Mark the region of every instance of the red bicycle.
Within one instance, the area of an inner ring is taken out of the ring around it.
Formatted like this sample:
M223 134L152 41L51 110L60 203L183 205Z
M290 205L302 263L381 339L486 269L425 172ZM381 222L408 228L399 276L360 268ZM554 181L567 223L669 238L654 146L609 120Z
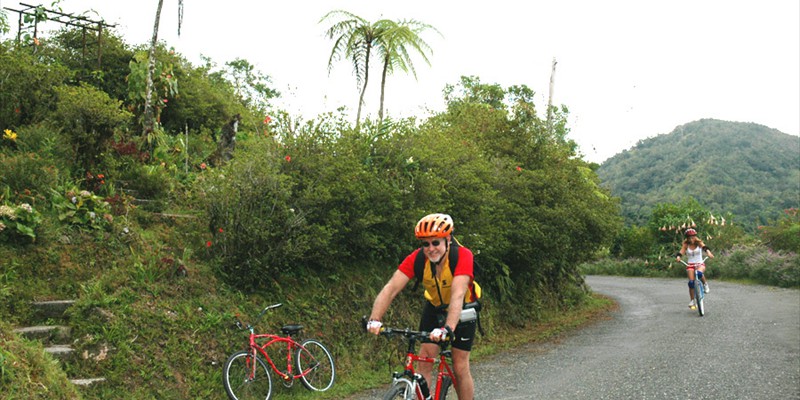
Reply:
M237 315L236 327L249 330L249 344L246 349L235 353L228 358L223 368L223 383L230 400L253 399L270 400L273 391L270 369L279 376L286 387L291 387L298 378L309 391L324 391L332 387L335 379L335 370L333 358L329 350L321 343L314 339L296 340L295 336L303 329L303 325L286 325L281 328L282 335L270 334L256 334L253 326L248 324L246 328ZM283 306L279 303L265 307L256 318L257 321L269 310ZM284 370L273 362L273 357L277 360L284 359L286 363Z
M389 338L400 336L408 341L403 372L393 372L393 382L390 388L383 397L383 400L427 400L431 394L427 382L422 375L416 372L414 366L416 362L438 363L434 393L431 398L435 400L445 400L449 389L457 381L447 360L451 358L451 352L448 348L450 340L436 343L440 345L439 358L425 357L417 355L415 350L417 342L430 342L429 338L430 332L414 331L407 328L401 329L381 326L380 335ZM362 322L366 330L366 317Z

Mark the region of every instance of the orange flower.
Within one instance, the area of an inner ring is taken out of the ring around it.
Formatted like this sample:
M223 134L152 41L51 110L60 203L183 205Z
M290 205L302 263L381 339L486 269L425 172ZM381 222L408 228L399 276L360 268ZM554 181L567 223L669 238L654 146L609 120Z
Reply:
M203 170L207 168L207 166L204 162L200 164L200 168Z

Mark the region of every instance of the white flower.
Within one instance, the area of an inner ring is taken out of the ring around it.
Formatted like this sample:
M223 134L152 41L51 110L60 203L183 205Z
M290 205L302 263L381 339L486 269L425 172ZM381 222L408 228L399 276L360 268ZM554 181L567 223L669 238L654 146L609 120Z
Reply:
M410 164L414 162L413 157L412 155L411 157L409 157L406 161L407 164Z
M22 210L23 209L29 213L32 213L33 211L32 207L29 204L25 203L24 203L19 206Z
M90 197L91 195L91 193L89 191L83 190L79 193L81 197Z
M6 225L1 222L0 223L0 232L2 232L6 227Z
M0 217L6 216L13 220L15 217L15 213L14 209L9 206L3 205L1 206L0 207Z
M94 212L89 212L88 214L91 219L95 219L96 217L96 213Z
M77 203L77 197L73 196L71 199L71 201L73 204Z

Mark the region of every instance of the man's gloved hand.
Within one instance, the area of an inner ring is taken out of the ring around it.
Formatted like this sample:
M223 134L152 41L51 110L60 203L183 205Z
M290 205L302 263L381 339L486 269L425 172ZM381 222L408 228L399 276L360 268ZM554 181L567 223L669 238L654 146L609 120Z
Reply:
M450 336L452 336L453 332L448 326L443 326L445 327L435 329L431 332L429 336L430 340L438 342L445 340Z
M366 327L367 331L376 335L380 333L380 328L382 327L382 323L381 321L373 320L369 320L367 323Z

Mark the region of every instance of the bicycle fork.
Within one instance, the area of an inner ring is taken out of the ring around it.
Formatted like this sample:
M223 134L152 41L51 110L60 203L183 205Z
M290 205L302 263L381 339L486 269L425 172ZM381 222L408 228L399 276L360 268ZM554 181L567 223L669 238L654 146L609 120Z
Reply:
M408 370L401 372L395 372L393 375L393 385L402 384L407 388L403 396L404 400L425 400L431 399L430 390L424 377L418 373L412 373ZM416 395L421 393L422 397L423 398L419 399Z

